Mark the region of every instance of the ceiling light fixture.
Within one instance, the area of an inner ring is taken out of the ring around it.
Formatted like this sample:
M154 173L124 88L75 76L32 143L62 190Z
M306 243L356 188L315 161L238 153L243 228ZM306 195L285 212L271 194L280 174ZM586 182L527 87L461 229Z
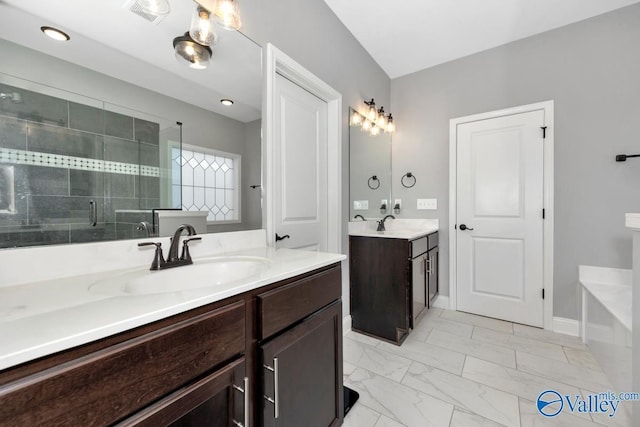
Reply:
M217 43L218 36L214 24L212 14L206 9L198 5L192 17L191 25L189 33L192 39L199 44L206 46L211 46Z
M66 41L70 40L70 36L64 32L56 28L48 26L42 26L40 29L44 34L53 39L59 41Z
M177 37L173 39L173 44L175 51L175 55L179 62L187 65L191 68L198 69L206 69L211 60L212 52L211 48L198 43L191 38L188 31L182 36Z
M240 16L238 0L218 0L218 3L215 9L215 14L219 25L228 30L239 30L242 25Z
M170 14L170 5L168 0L136 0L136 2L145 13L156 16L164 16Z
M230 106L234 104L234 101L230 99L221 99L220 101L223 105L228 106Z

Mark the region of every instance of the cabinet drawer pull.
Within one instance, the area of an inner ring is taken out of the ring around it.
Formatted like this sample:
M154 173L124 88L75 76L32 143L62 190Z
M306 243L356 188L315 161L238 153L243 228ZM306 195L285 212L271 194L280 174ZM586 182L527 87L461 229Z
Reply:
M427 265L427 273L430 277L431 276L433 272L432 269L432 257L430 257L426 259Z
M244 377L244 389L234 384L233 383L233 388L238 391L244 394L244 424L235 420L233 420L234 425L238 427L250 427L249 420L249 395L250 397L249 389L249 381L248 377Z
M274 378L274 397L273 399L266 395L265 394L263 398L274 405L274 419L277 419L279 416L279 388L278 361L277 357L273 359L273 367L267 365L263 365L265 369L269 370L269 371L273 372Z

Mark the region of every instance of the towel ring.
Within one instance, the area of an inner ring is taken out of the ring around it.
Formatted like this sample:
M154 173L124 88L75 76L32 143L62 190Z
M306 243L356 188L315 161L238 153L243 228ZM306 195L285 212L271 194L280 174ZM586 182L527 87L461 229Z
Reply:
M411 172L407 172L401 179L401 183L405 188L409 188L413 187L416 183L417 181L415 175L414 176ZM412 179L414 180L408 185L406 182L405 184L405 182L405 178Z
M374 175L368 179L368 187L374 190L378 189L380 186L380 180L376 177L378 176ZM377 185L375 187L371 184L373 183L373 184L377 183Z

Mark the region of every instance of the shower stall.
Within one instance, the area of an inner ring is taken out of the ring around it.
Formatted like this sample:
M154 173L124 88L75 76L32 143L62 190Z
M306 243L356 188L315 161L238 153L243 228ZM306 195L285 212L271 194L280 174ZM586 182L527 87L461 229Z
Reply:
M138 225L144 222L153 223L152 210L180 206L179 193L172 192L171 154L181 147L179 125L159 117L54 88L0 74L0 248L110 240L145 237L148 231Z

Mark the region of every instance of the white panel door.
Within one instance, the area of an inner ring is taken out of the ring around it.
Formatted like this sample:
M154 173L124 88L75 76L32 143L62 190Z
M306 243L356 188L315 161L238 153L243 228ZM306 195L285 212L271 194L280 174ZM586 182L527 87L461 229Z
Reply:
M543 326L543 180L543 141L541 128L544 124L544 110L523 113L460 124L457 130L457 210L456 214L457 276L457 309L459 310L539 327Z
M278 248L295 248L320 251L326 251L328 234L327 223L328 184L327 173L327 103L280 75L277 74L275 92L276 105L274 137L275 141L274 154L274 192L275 228L278 236L286 238L275 243Z

